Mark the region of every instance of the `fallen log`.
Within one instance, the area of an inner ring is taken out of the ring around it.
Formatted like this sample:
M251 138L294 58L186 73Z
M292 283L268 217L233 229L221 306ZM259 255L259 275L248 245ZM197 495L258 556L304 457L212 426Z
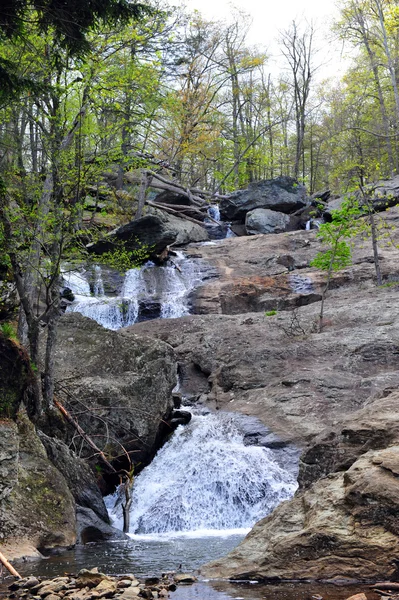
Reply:
M204 227L204 223L192 217L186 216L188 215L183 215L179 212L177 211L157 204L152 201L147 200L147 205L151 206L160 210L164 210L164 211L179 217L190 221L203 227Z
M22 578L18 572L15 569L1 552L0 553L0 561L9 572L15 577L19 579L23 579Z
M184 205L170 204L162 202L157 202L152 201L161 209L165 208L169 208L178 212L180 212L186 216L186 213L192 213L187 216L198 215L199 220L205 218L201 211L201 209L193 207L194 206ZM191 217L195 219L195 216Z

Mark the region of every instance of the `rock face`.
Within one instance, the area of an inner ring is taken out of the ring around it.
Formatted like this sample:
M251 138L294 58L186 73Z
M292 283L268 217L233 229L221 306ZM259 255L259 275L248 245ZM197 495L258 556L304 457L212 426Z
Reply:
M220 201L220 212L223 220L245 222L245 216L248 212L259 208L268 209L285 213L291 213L305 206L306 204L306 192L305 187L289 177L279 177L279 178L257 182L249 185L248 189L234 192Z
M6 553L8 557L14 558L23 554L38 555L37 550L46 552L51 549L73 545L76 539L75 503L64 477L50 462L31 422L21 413L16 423L6 420L0 422L0 455L1 459L0 480L0 497L1 501L0 522L0 549Z
M265 234L276 233L281 233L287 230L290 220L289 216L281 212L259 208L247 213L245 223L248 234L253 235L261 233Z
M16 416L21 402L25 399L29 393L29 384L31 375L32 375L27 354L18 344L6 338L0 332L0 417L13 418Z
M6 277L4 280L0 269L0 319L7 319L14 315L19 302L18 298L14 284L8 281Z
M76 415L80 425L99 447L105 448L110 458L124 455L124 449L129 452L134 463L146 464L157 449L163 434L164 423L173 409L172 390L176 383L176 366L174 352L166 343L137 336L128 339L120 333L105 329L92 320L75 313L68 313L60 320L58 347L55 356L57 389L70 411ZM91 455L93 450L87 449L83 456ZM68 440L75 434L71 430Z
M192 242L201 242L209 239L206 230L202 227L186 219L180 218L157 209L149 208L146 215L140 218L118 228L111 232L103 239L99 241L88 245L89 252L100 254L111 251L115 248L115 242L123 242L124 247L130 250L135 250L141 247L147 248L151 257L155 257L161 253L166 247L172 244L180 245Z
M274 578L291 579L327 579L348 577L354 579L396 579L398 575L399 547L399 529L396 518L399 508L399 439L397 425L393 426L392 413L399 409L399 393L395 392L382 401L375 401L366 408L352 415L336 434L342 442L340 448L335 447L337 472L315 480L309 489L298 492L292 501L285 502L267 518L259 522L241 544L225 558L207 565L202 571L206 576L215 577L262 579ZM383 443L381 437L381 429L384 425L388 435ZM324 452L319 458L328 471ZM384 448L375 450L370 447L389 444ZM346 469L340 460L346 460L347 465ZM309 452L304 455L309 460Z
M300 489L292 500L284 503L267 518L259 522L248 536L231 554L205 567L202 572L206 577L242 579L325 579L338 578L369 579L398 577L399 533L395 517L399 508L399 432L397 422L399 403L399 308L397 297L399 286L398 251L394 246L381 248L381 265L387 286L376 289L370 248L359 246L354 250L352 266L336 275L326 301L325 323L322 333L316 333L320 294L324 276L308 266L320 246L314 233L302 231L271 236L257 236L225 240L221 246L193 247L192 252L219 268L220 278L204 285L197 295L199 309L210 313L181 318L179 329L173 322L161 321L134 325L123 333L127 336L144 332L173 346L178 358L181 377L181 394L191 401L257 416L283 441L293 441L305 448L300 465ZM395 228L398 224L398 211L394 208L386 215ZM272 308L272 301L277 312L264 313ZM399 234L393 231L394 243Z
M70 449L60 440L50 437L39 431L38 435L46 450L48 457L56 468L62 473L66 480L69 488L77 504L82 507L90 508L101 519L109 524L109 517L101 494L94 475L87 462L72 453Z

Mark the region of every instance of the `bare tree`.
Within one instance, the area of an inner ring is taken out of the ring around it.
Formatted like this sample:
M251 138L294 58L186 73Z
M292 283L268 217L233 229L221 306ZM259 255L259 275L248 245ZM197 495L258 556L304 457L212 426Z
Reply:
M314 46L314 28L312 24L308 25L302 33L297 23L293 20L291 28L284 32L281 38L282 52L288 63L292 76L295 115L296 137L296 147L293 174L295 178L299 177L300 166L303 153L307 110L307 104L309 97L311 86L311 82L315 72L316 68L313 63Z

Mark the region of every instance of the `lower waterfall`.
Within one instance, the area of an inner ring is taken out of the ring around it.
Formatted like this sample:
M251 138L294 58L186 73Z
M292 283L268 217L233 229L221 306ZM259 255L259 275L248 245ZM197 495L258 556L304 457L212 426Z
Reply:
M202 414L196 412L188 425L178 427L172 437L158 453L150 465L135 478L131 516L131 533L140 535L147 534L174 534L186 532L202 535L213 533L245 533L255 522L269 513L282 501L291 497L297 488L295 468L290 471L286 466L289 462L288 457L283 457L284 450L277 450L251 445L245 445L244 434L240 427L240 416L225 412ZM114 526L122 528L121 506L113 507L117 495L108 500L108 508L114 520Z

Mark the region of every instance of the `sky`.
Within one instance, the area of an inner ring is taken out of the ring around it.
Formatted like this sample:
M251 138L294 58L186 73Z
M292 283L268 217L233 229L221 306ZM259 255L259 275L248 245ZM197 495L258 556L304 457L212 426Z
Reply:
M206 18L228 20L234 7L243 10L250 15L253 21L248 39L249 45L257 45L267 49L270 57L271 70L275 69L280 60L277 40L280 32L288 29L293 20L313 22L318 30L318 37L317 44L320 49L321 74L325 77L335 74L339 75L344 68L345 61L341 58L342 46L330 33L330 25L339 14L336 4L336 0L232 0L184 0L189 9L197 9Z

